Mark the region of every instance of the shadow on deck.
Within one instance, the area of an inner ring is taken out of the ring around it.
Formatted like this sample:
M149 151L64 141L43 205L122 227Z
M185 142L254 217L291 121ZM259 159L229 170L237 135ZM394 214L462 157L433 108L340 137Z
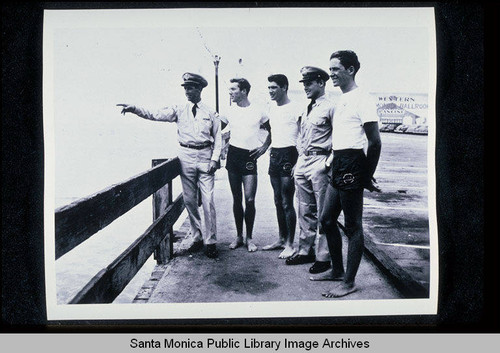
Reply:
M236 233L232 212L232 199L225 169L217 170L215 186L215 199L217 211L218 246L219 254L218 259L208 259L203 252L192 254L186 252L186 235L189 229L188 221L177 231L174 246L174 256L166 265L157 265L150 279L146 282L134 301L136 303L195 303L285 301L314 301L329 300L320 295L331 288L336 282L314 282L309 280L310 275L308 271L311 264L288 266L283 259L278 259L279 251L262 251L261 247L277 240L278 230L272 190L267 173L268 158L265 154L259 161L259 175L256 202L257 211L253 238L259 248L258 252L250 253L243 247L233 250L228 247ZM376 260L381 256L367 251L368 256L364 256L359 269L356 281L359 288L358 292L336 300L377 299L397 299L407 297L408 293L392 274L394 269L388 271L384 261ZM344 255L347 250L347 243L344 236ZM414 281L408 275L402 281ZM294 243L298 243L298 226ZM423 297L418 295L420 287L412 297ZM365 235L371 245L369 233ZM397 269L400 275L402 269Z

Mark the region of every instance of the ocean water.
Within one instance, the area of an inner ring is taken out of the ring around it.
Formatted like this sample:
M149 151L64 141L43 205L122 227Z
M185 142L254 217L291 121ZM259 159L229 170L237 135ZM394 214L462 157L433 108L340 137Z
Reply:
M96 118L81 124L70 124L62 122L56 132L55 204L56 208L67 204L100 191L110 186L124 181L149 169L153 159L175 157L177 148L175 124L160 123L120 116L118 110L113 118L119 122L113 126L103 124ZM110 263L146 230L152 224L152 196L148 198L55 262L57 300L58 304L67 303L96 274ZM149 277L156 263L152 256L114 303L131 303L143 284ZM173 184L174 198L181 192L180 182L177 177ZM184 221L185 215L181 215L180 221Z

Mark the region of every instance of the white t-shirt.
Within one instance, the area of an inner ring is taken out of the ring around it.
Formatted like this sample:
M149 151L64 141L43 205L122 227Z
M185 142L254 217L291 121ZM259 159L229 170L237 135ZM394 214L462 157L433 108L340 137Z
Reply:
M269 122L270 122L272 138L271 147L279 148L292 146L296 146L298 131L298 120L304 108L293 102L280 106L279 106L274 102L272 102L269 111Z
M228 114L223 117L227 119L231 133L229 143L234 146L239 148L251 150L260 147L263 143L259 137L261 134L261 124L262 124L269 120L268 114L265 108L257 104L251 104L246 107L239 107L236 103L229 108Z
M333 150L352 149L363 149L366 142L366 137L363 125L368 122L378 122L379 118L376 112L376 107L370 95L362 90L358 87L352 91L342 94L336 104L333 120L332 143Z

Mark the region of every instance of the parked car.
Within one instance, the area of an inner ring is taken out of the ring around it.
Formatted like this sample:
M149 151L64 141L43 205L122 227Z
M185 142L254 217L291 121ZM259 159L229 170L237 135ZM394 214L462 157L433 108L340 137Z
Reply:
M398 125L399 124L382 124L382 125L379 130L379 131L384 132L393 132L394 130Z
M409 125L405 132L405 133L410 134L414 134L417 127L417 125Z
M398 126L397 126L394 131L394 132L399 133L405 133L409 126L407 125L402 124Z
M417 134L424 135L428 135L428 125L418 125L414 133Z
M405 133L412 134L428 135L428 126L426 125L410 125L406 131Z

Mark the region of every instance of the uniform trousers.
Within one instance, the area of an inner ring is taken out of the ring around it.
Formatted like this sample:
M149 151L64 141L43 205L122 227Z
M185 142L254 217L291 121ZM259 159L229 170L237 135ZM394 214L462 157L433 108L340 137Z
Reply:
M216 244L216 215L214 197L214 174L207 174L212 154L212 148L210 147L198 150L180 146L178 153L181 166L181 174L180 174L183 191L183 195L184 201L189 217L193 241L198 241L203 239L205 244ZM202 232L202 223L198 206L198 189L200 190L202 205L204 214L205 232Z
M298 255L308 255L315 245L315 251L316 261L331 261L325 234L319 226L318 217L324 201L324 197L329 180L328 175L328 171L325 167L326 155L309 155L311 156L300 155L295 166L294 176L298 200L298 216L300 232L299 237L299 244Z

